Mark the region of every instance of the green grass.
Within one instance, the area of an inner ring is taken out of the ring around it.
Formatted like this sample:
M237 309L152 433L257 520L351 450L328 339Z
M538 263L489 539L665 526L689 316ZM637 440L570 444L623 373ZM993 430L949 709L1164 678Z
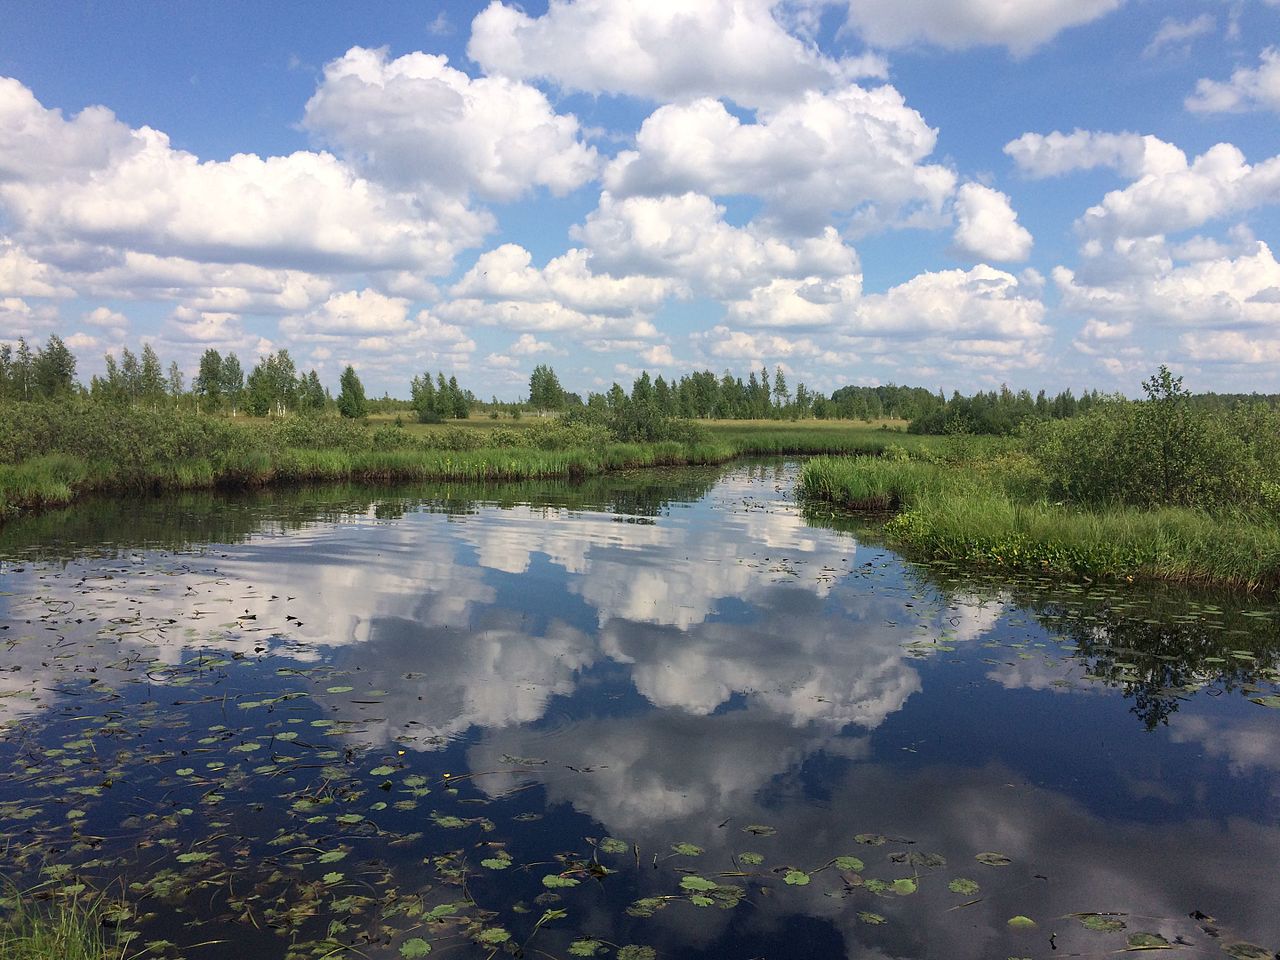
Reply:
M900 511L882 527L886 539L918 557L1020 571L1079 577L1143 579L1201 584L1270 594L1280 588L1280 525L1255 513L1211 513L1188 508L1083 507L1051 502L1034 495L1035 486L1021 472L1018 457L951 465L855 457L851 458L814 458L801 469L801 489L804 499L855 509L895 509Z
M28 897L11 891L3 902L5 909L0 914L0 956L6 960L119 960L127 955L125 947L116 943L110 928L104 927L101 916L102 898L97 895L86 897L79 895L38 907Z

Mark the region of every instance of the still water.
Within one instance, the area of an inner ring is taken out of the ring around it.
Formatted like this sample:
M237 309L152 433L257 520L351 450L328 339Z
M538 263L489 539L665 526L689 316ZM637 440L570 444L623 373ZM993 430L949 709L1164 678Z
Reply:
M100 501L7 526L0 540L0 877L52 899L105 892L107 911L138 956L178 958L593 956L613 958L1067 957L1146 949L1263 960L1280 946L1280 619L1274 606L1144 587L978 580L905 562L848 522L808 517L795 501L793 463L617 475L576 485L317 490Z

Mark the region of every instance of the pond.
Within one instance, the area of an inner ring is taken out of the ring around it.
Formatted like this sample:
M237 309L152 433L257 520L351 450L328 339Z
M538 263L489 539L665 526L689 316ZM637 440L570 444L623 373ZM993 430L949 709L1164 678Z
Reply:
M865 956L976 958L1075 956L1153 949L1263 960L1280 946L1280 621L1274 606L1142 586L990 580L906 562L851 521L807 516L794 499L795 464L766 462L498 488L332 488L95 501L0 529L0 877L52 899L102 892L136 956L177 958L471 957L794 958Z

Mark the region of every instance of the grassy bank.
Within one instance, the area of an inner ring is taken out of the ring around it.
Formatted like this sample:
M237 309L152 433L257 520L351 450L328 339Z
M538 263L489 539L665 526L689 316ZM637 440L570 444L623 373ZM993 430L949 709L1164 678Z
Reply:
M115 941L108 928L104 927L100 909L102 902L100 898L86 900L78 896L39 908L26 897L12 890L2 899L4 910L0 914L0 956L8 960L118 960L126 955L126 948Z
M828 503L842 508L898 511L883 527L887 539L917 556L1006 569L1095 578L1112 577L1192 583L1271 593L1280 588L1280 524L1260 510L1207 510L1188 507L1138 507L1121 504L1087 506L1046 499L1035 461L1015 452L1001 456L956 462L860 457L844 458L822 457L806 462L801 475L802 495L811 503Z
M737 421L685 426L681 439L623 443L601 425L541 420L526 424L482 428L452 425L425 429L297 417L280 420L235 421L219 417L69 403L10 405L0 410L0 521L25 512L69 504L89 492L144 492L316 482L417 481L484 482L583 477L621 469L666 465L713 464L748 455L843 453L877 454L899 441L918 447L922 441L882 427L824 424L821 428Z

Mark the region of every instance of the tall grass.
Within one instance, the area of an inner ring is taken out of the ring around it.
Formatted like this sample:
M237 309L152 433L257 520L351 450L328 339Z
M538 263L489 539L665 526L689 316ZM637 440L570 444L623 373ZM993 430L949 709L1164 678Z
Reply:
M1050 501L1036 495L1037 484L1023 472L1025 460L1015 457L947 465L931 462L867 458L814 458L801 469L801 493L806 499L854 509L895 509L900 511L883 526L884 536L919 556L1013 570L1079 576L1162 580L1270 592L1280 589L1280 526L1254 512L1210 512L1184 507L1142 508L1120 505L1091 508Z
M6 960L122 960L126 954L126 946L118 943L111 930L103 925L101 914L103 899L99 894L88 897L77 895L69 899L50 902L45 908L37 908L27 897L10 890L2 902L6 908L0 915L0 956Z

